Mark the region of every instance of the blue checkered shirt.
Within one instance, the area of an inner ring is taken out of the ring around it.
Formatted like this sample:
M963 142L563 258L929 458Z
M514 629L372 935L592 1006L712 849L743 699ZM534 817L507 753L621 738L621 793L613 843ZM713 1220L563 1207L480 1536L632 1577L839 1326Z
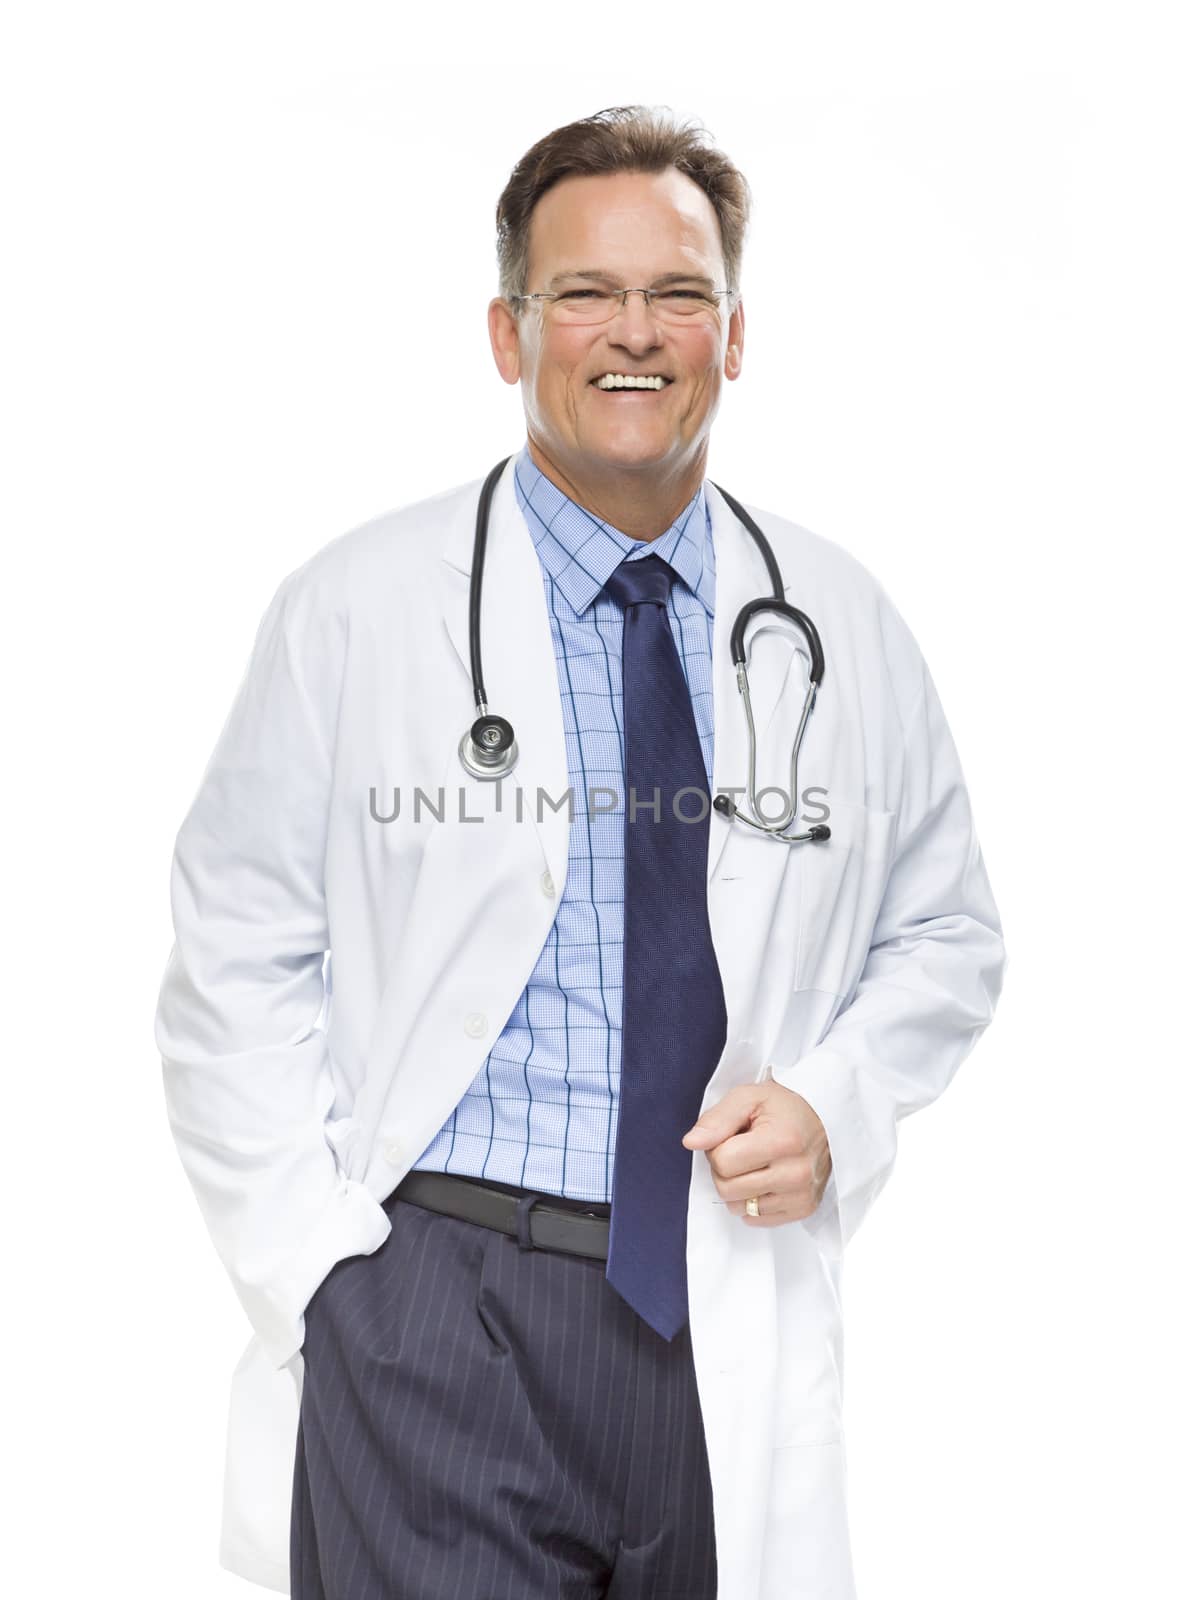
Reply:
M660 538L637 541L581 507L540 471L524 445L514 464L516 497L539 558L555 653L573 808L566 881L552 927L521 997L465 1094L413 1167L484 1178L579 1199L611 1202L621 1063L625 806L622 659L623 612L602 586L621 561L657 554L679 573L668 602L669 619L692 701L711 794L713 743L712 639L716 566L704 482ZM502 623L517 628L519 619L510 615Z

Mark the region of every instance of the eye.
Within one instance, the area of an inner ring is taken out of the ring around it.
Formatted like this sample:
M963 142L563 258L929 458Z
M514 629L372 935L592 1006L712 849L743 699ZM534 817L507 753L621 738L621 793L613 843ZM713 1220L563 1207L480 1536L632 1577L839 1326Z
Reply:
M562 292L557 298L564 300L600 299L607 297L602 293L594 290L584 289L576 289Z

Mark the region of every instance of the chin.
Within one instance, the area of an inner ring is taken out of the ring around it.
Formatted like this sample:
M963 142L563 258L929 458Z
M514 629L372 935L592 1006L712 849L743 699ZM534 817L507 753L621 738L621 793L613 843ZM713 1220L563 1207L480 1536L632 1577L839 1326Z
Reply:
M656 448L630 448L618 449L614 447L589 452L609 465L630 466L651 466L671 454L669 444Z

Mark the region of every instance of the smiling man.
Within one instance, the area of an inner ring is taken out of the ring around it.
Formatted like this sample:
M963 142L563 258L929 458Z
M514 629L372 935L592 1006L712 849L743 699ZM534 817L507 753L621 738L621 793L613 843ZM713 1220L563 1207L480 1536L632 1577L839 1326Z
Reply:
M494 299L489 308L489 329L497 364L506 383L521 383L530 459L571 500L635 539L655 540L700 490L723 380L739 376L744 342L744 308L735 286L726 285L726 267L717 214L707 194L691 178L672 167L660 171L564 176L538 200L530 219L526 275L538 292ZM645 294L612 292L633 284L656 291L651 306Z
M842 1252L893 1169L898 1119L937 1098L994 1014L1006 955L957 755L923 656L883 588L841 548L774 513L740 504L707 477L709 438L725 381L741 376L745 318L739 278L750 197L743 176L698 130L631 105L555 129L517 162L497 207L499 291L487 313L498 373L522 393L526 442L487 476L382 516L332 541L283 581L264 617L238 698L178 836L171 887L176 936L156 1018L171 1128L213 1238L254 1331L232 1382L221 1558L232 1571L303 1600L713 1600L848 1600L852 1593L841 1420ZM790 825L734 803L755 781L789 793ZM373 804L377 790L445 796L435 810ZM813 783L800 789L790 753L798 735Z

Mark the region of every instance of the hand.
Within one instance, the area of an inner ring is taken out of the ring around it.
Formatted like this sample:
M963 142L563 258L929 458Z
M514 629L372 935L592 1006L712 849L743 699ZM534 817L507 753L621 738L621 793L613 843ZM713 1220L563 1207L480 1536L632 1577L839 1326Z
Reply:
M705 1149L718 1191L734 1215L742 1216L748 1227L775 1227L811 1216L819 1204L831 1173L832 1159L823 1122L804 1098L786 1087L770 1080L732 1088L719 1103L705 1111L681 1141L687 1149ZM752 1196L758 1199L758 1218L745 1213L745 1201Z

